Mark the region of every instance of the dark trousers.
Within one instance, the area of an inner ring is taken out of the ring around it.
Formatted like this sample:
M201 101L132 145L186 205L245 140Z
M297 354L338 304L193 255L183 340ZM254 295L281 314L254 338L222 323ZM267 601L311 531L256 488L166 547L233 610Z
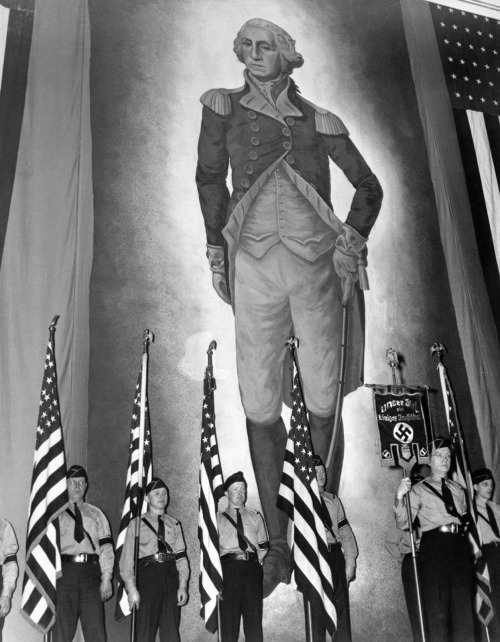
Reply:
M402 581L404 590L406 605L411 626L413 642L422 642L420 619L418 607L417 587L416 589L415 577L412 554L408 552L403 558L401 570ZM427 629L425 629L427 639L428 636ZM423 601L422 589L421 596Z
M136 630L137 634L136 638L137 642L154 642L156 638L156 633L159 628L160 642L179 642L180 608L177 604L178 600L177 595L179 580L178 572L174 561L165 563L151 562L141 563L139 560L137 587L140 597L140 606L137 612Z
M329 555L329 563L331 570L334 589L334 596L333 600L337 615L337 627L334 638L335 642L351 642L351 630L348 586L346 578L345 565L345 560L340 543L333 545ZM323 610L318 612L311 604L311 613L313 642L324 642L326 638L326 621Z
M433 530L423 533L419 553L419 569L425 614L430 642L471 642L474 638L473 601L473 573L471 555L466 536Z
M500 547L492 544L483 546L482 551L483 557L488 567L490 577L491 599L492 605L494 612L493 618L488 627L488 631L491 642L500 642Z
M52 631L52 642L72 642L77 627L78 619L80 619L85 642L106 642L106 636L103 604L100 593L101 572L99 563L78 563L62 562L62 577L57 580L56 587L57 592L56 621Z
M221 624L221 641L226 642L237 642L239 635L241 617L243 620L243 628L246 642L262 642L263 638L262 624L263 604L262 584L263 574L261 565L255 560L242 561L236 560L222 560L222 565L224 585L220 606Z

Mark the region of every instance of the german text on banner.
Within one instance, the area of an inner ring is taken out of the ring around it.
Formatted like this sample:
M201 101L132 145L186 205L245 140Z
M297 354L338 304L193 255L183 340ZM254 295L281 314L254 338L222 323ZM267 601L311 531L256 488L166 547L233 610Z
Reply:
M401 385L372 385L374 403L380 442L380 454L382 466L392 466L403 465L407 467L415 463L428 463L428 434L424 406L427 400L423 390Z

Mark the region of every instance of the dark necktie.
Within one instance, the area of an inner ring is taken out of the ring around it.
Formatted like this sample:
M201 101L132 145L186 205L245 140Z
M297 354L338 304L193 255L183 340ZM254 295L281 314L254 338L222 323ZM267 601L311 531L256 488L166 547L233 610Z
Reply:
M84 540L85 536L82 516L81 512L76 503L74 505L75 521L74 538L77 543L80 543Z
M323 497L321 494L321 503L322 507L323 515L322 515L324 523L327 528L330 532L333 528L333 523L329 512Z
M236 509L237 519L237 523L238 545L241 550L245 552L248 547L248 545L243 535L244 531L242 519L239 509Z
M161 515L158 515L158 535L163 539L163 543L159 538L158 541L158 552L162 553L166 553L167 552L167 548L165 542L164 544L165 536L165 529L164 522Z
M487 503L486 505L486 509L490 526L495 536L499 539L500 539L500 533L496 519L491 508Z
M456 517L460 517L456 509L451 491L446 484L446 479L442 477L441 484L441 489L442 495L446 508L447 512L451 515Z

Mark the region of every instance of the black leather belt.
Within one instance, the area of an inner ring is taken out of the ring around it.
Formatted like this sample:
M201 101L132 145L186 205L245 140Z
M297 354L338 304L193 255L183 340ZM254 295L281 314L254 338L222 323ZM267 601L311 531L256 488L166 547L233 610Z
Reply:
M340 545L340 542L331 542L327 543L327 548L330 553L336 547Z
M500 541L493 541L486 544L483 544L482 548L491 547L499 547L500 545Z
M176 556L175 553L161 552L156 553L139 559L140 564L144 563L153 562L159 563L172 562L176 560Z
M247 551L243 552L228 553L221 556L221 560L229 560L248 561L252 560L256 562L258 558L257 553L250 551L250 552Z
M455 523L451 523L449 524L440 526L436 530L440 532L464 535L466 531L463 525Z
M99 560L99 556L96 554L91 554L81 553L83 554L72 555L62 554L61 557L62 562L73 563L97 563Z

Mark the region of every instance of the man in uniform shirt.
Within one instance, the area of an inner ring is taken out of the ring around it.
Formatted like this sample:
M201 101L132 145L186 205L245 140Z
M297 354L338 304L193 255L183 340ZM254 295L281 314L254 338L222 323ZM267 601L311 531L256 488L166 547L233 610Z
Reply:
M405 495L409 498L413 518L419 517L422 532L419 554L419 569L424 607L430 642L442 642L450 640L454 642L469 642L474 639L473 602L473 575L471 555L466 535L467 506L465 492L459 484L447 479L451 464L451 444L450 439L439 437L429 443L431 475L412 487L410 477L403 478L397 490L394 510L397 527L404 529L408 528L406 507L403 499Z
M224 486L228 503L227 510L218 513L219 543L224 585L220 606L221 622L221 639L225 642L237 642L239 635L241 618L243 621L243 627L246 642L261 642L263 638L262 624L263 602L262 580L263 576L261 563L265 556L268 548L267 534L262 515L257 511L245 508L247 493L247 484L242 472L237 472L226 479Z
M52 635L54 642L72 642L79 618L86 642L106 642L106 635L103 603L112 596L112 576L114 561L113 543L109 523L101 509L84 501L88 486L88 478L85 469L79 465L72 465L67 472L68 495L70 506L59 518L62 567L62 576L57 581L56 588L57 592L56 619Z
M169 499L168 488L160 478L153 478L146 488L148 510L142 516L131 521L128 527L119 565L120 573L125 585L130 606L137 609L136 630L136 642L154 642L158 628L161 642L179 642L180 607L186 604L188 597L189 568L184 539L180 523L165 512ZM134 574L134 556L136 531L139 531L139 558L137 579Z
M385 548L401 565L401 575L407 609L411 626L413 642L418 642L422 641L417 591L414 570L412 549L409 529L403 530L397 527L393 520L385 539ZM411 481L413 485L423 480L432 473L429 465L416 463L411 470ZM418 519L413 519L413 527L414 543L417 553L420 543L420 528Z
M324 518L329 554L329 563L331 570L334 589L334 603L337 614L337 629L335 635L335 642L351 642L351 631L348 586L355 575L358 550L354 535L346 517L342 503L338 497L325 491L326 477L326 472L324 464L318 455L314 455L313 461L315 466L316 474L323 505L326 510ZM313 608L312 616L313 642L325 642L326 624L323 613L315 613Z
M0 583L0 642L2 641L2 632L5 619L11 608L11 603L12 595L15 589L18 575L17 555L18 545L15 533L11 524L5 519L0 516L0 564L1 568Z
M290 75L304 62L288 32L264 19L251 19L243 25L233 44L237 58L245 65L244 86L236 89L211 89L202 95L203 110L196 179L207 238L207 250L213 285L218 295L233 307L235 318L236 356L241 400L245 412L251 457L271 546L264 562L264 597L270 594L279 581L290 582L290 552L287 545L288 518L276 506L288 433L282 419L285 342L292 330L300 340L299 360L314 450L325 459L332 439L335 443L334 467L329 484L334 488L342 465L343 443L342 434L332 435L340 374L343 303L352 298L349 320L347 372L344 395L362 384L363 348L363 301L356 281L364 272L367 238L380 210L382 195L381 185L350 138L344 123L335 115L303 98ZM355 192L344 224L335 216L331 202L330 159L342 170ZM230 163L233 189L230 195L226 182Z
M483 557L488 567L490 580L491 598L494 615L488 626L489 641L494 642L500 642L500 506L491 500L495 486L492 473L489 469L483 468L473 472L472 479L475 491L475 500L478 516L477 524L482 545L481 548Z

